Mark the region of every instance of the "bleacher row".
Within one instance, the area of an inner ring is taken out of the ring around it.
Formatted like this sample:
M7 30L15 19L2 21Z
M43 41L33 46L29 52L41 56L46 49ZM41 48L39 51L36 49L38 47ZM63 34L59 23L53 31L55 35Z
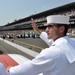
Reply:
M6 35L10 35L17 36L26 34L27 37L28 33L34 33L34 32L31 25L31 18L35 18L34 19L40 29L44 30L46 22L46 17L49 15L54 15L58 14L65 15L69 15L70 17L70 25L72 26L70 26L73 30L74 32L75 28L74 30L75 26L75 2L71 3L58 7L48 10L43 12L28 16L28 17L18 20L14 21L16 22L9 23L5 25L0 27L0 34L1 36ZM69 31L73 32L72 31L71 28Z

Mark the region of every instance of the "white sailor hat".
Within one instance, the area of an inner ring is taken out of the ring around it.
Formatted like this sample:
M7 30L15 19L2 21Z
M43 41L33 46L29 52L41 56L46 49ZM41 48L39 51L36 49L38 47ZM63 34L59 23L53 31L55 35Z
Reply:
M47 17L47 25L50 24L54 23L55 24L67 24L68 26L69 22L69 16L61 15L51 15Z

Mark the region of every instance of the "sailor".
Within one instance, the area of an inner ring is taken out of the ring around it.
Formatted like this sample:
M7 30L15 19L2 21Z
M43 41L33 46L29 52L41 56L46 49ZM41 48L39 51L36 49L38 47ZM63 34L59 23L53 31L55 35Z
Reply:
M36 75L42 73L44 74L42 75L75 75L75 41L72 40L67 36L66 35L68 29L69 21L69 16L59 15L51 15L47 17L47 25L48 31L47 35L48 33L48 38L53 40L54 41L50 47L42 50L34 59L30 61L30 60L20 65L16 66L15 66L8 68L10 75Z

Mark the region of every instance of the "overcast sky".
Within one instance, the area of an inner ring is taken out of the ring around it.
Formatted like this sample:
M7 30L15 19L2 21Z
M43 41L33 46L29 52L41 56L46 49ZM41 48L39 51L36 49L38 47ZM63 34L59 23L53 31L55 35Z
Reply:
M75 0L0 0L0 26L7 24L9 21L9 23L13 22L16 18L17 20L20 19L24 18L33 14L36 14L50 9L60 6L73 2L75 2Z

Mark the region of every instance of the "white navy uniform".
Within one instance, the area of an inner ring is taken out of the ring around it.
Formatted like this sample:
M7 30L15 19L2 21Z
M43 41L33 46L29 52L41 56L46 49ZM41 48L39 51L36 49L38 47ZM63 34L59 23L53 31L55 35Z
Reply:
M9 71L10 73L10 75L36 75L42 73L44 74L42 75L75 75L75 57L74 59L75 55L75 49L74 51L75 47L75 41L73 41L66 36L64 37L62 37L56 40L51 46L52 47L47 48L43 50L42 50L40 54L36 56L37 57L32 60L27 62L26 62L23 64L13 67L11 67Z
M8 71L7 71L2 63L0 63L0 75L9 75Z
M52 39L48 39L48 36L46 32L42 32L40 35L40 37L43 41L47 43L48 46L51 46L53 42L53 40Z

